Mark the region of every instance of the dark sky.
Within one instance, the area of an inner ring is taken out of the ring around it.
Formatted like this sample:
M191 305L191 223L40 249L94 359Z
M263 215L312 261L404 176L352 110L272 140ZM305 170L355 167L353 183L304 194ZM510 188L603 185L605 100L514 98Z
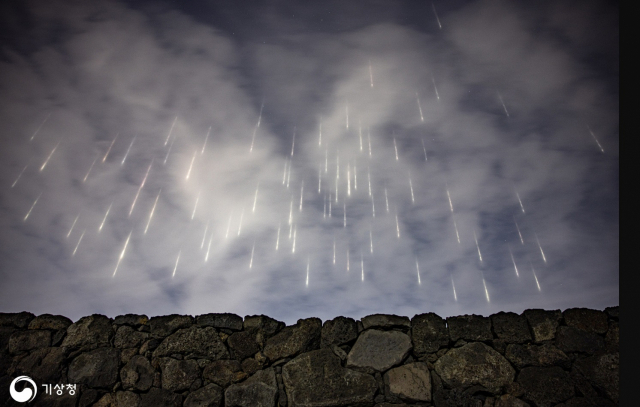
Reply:
M602 1L465 1L191 2L2 2L0 12L0 310L64 314L74 319L93 313L198 314L210 312L263 313L292 324L302 317L363 316L378 312L406 315L433 311L442 316L585 306L599 309L619 303L619 12L617 3Z

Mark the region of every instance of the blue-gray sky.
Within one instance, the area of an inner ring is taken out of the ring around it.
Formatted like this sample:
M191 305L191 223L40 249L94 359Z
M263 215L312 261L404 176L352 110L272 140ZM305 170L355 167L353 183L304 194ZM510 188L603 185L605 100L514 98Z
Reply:
M216 312L269 315L290 324L303 317L363 316L377 312L407 315L433 311L443 316L584 306L599 309L619 303L619 13L617 4L603 1L529 2L490 1L308 2L8 2L1 5L0 90L0 310L64 314L74 319L93 313L193 314Z

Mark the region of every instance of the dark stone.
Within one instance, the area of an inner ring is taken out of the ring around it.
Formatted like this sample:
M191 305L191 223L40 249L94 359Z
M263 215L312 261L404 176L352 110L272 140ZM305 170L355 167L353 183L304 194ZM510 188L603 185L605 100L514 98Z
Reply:
M359 337L347 357L347 367L351 367L364 372L371 373L375 371L385 371L390 368L401 363L409 353L412 347L410 337L402 332L394 331L382 331L370 329L363 332Z
M251 375L258 371L262 369L263 365L255 359L253 358L246 358L242 363L242 370L249 375Z
M604 354L597 355L578 360L573 363L576 370L586 377L591 384L609 397L615 403L619 403L619 353Z
M299 319L296 325L286 327L280 332L267 340L264 350L264 354L269 360L274 361L282 358L291 357L303 352L314 350L320 348L320 341L322 325L322 321L318 318Z
M619 319L619 306L614 306L616 307L609 307L605 308L605 312L608 316L610 318L616 321L620 320Z
M243 318L235 314L227 313L211 313L202 315L196 317L196 322L199 326L206 327L210 326L211 327L219 329L227 329L235 331L241 331L243 328Z
M49 347L51 343L51 332L47 330L28 330L26 331L17 331L12 334L9 340L8 349L9 353L15 355L24 352L36 349Z
M540 309L532 309L530 310L525 310L523 314L526 317L532 332L534 341L539 342L555 339L556 330L562 317L560 310L548 311Z
M577 328L587 332L603 334L608 330L608 321L607 316L604 312L583 308L571 308L573 309L568 309L563 312L564 321L567 326Z
M106 388L110 389L116 382L118 378L119 354L118 350L111 348L99 348L94 350L81 354L74 359L69 366L68 374L69 382L80 384L84 384L90 387L99 388Z
M384 374L385 393L390 396L396 397L404 401L409 401L418 402L422 401L427 402L431 402L431 380L429 370L426 364L422 362L417 362L403 365L389 370Z
M122 315L114 317L113 324L117 326L125 325L130 327L137 328L144 325L147 325L149 321L148 317L146 315L130 314Z
M270 368L258 372L242 383L230 385L225 392L225 407L275 407L278 388L274 369Z
M248 376L242 369L240 362L236 360L218 360L210 363L204 368L203 374L203 378L224 388L233 383L243 380Z
M16 332L16 328L12 326L0 326L0 355L3 353L8 352L8 346L11 335L15 332Z
M375 314L364 317L361 321L365 330L371 328L391 329L396 328L404 331L408 331L411 327L411 323L408 317L404 316L400 316L389 314Z
M333 354L329 349L324 348L302 354L287 363L282 370L282 378L287 391L289 407L304 406L310 406L319 407L368 405L372 404L377 387L375 379L370 375L343 368L340 364L340 359Z
M338 346L349 343L355 340L358 335L356 323L354 319L340 316L332 320L328 320L323 324L321 334L321 347L328 347L332 345L336 345Z
M39 382L48 383L58 383L61 378L61 374L65 358L64 349L56 347L54 348L44 348L38 349L32 352L27 356L19 360L16 365L12 370L11 374L15 376L26 375Z
M561 367L528 367L521 370L518 376L517 382L521 385L524 391L524 398L533 402L538 406L551 406L564 401L574 396L574 387L568 374Z
M485 344L478 342L473 342L458 348L454 348L436 361L434 367L440 378L451 387L461 387L466 388L475 385L483 386L496 395L501 389L514 381L515 370L503 356Z
M491 319L477 315L464 315L462 316L450 317L446 320L449 332L449 335L452 341L457 341L458 339L462 339L466 341L488 341L493 339L493 336L491 332Z
M222 405L223 391L220 387L214 384L210 384L189 394L184 402L184 407L219 407Z
M501 312L491 315L490 317L494 332L498 338L510 343L524 343L532 340L527 321L525 317L512 312Z
M188 390L199 377L200 375L198 364L195 360L178 360L168 357L160 359L159 365L162 373L162 388L175 392L179 392L184 390Z
M61 329L52 333L51 346L61 346L61 344L63 340L66 335L66 329Z
M167 390L154 387L152 387L147 394L141 394L141 400L140 407L182 407L182 396Z
M540 367L557 366L565 368L570 368L571 362L568 356L563 352L551 344L546 343L542 345L537 345L529 344L525 345L513 344L508 345L504 355L516 368L520 369L527 366L536 366Z
M527 403L509 394L501 396L495 400L494 407L529 407L531 406Z
M619 351L619 323L613 321L609 324L609 328L605 337L605 347L609 353L614 353Z
M130 391L118 391L115 395L115 406L121 407L119 406L135 407L139 406L141 401L140 395Z
M29 312L22 312L18 313L0 313L0 327L13 327L21 329L27 328L29 324L35 317L35 315Z
M264 315L255 315L253 316L245 316L243 326L244 330L258 329L264 334L265 339L274 335L286 326L284 323Z
M584 397L576 397L566 401L565 403L557 404L556 407L615 407L618 406L609 400L603 398L597 397L590 398Z
M155 373L155 371L149 362L144 356L136 355L131 358L121 370L120 374L123 388L126 389L132 389L140 391L147 391L152 385Z
M78 403L78 407L86 407L93 406L100 396L99 390L91 389L84 389L80 395Z
M597 334L584 331L574 327L560 326L557 335L555 342L558 348L565 352L580 352L592 354L604 347L604 341L602 337Z
M202 328L196 326L192 326L186 329L181 329L164 339L158 347L153 353L154 357L168 356L177 353L185 355L186 358L206 358L215 360L229 358L229 353L215 329L210 327Z
M185 315L172 314L172 315L152 317L149 321L151 335L157 338L165 337L173 333L179 329L188 328L193 324L193 317Z
M61 346L73 349L80 348L83 350L89 350L101 347L110 346L110 340L113 334L111 324L111 320L103 315L95 314L90 316L84 317L79 320L67 328L67 334L64 339Z
M120 326L116 332L114 339L114 347L123 349L124 348L134 348L138 347L148 338L149 334L141 332L135 330L130 326L124 325Z
M39 329L62 330L66 330L73 322L68 318L60 315L44 314L38 316L29 323L28 329Z
M423 314L415 315L411 321L412 328L411 331L411 337L413 344L415 354L421 356L438 351L442 347L447 346L449 342L449 335L443 319L434 313Z
M242 331L240 332L236 332L229 336L227 340L227 344L233 353L233 354L238 360L242 360L253 355L259 351L260 349L255 339L255 331Z

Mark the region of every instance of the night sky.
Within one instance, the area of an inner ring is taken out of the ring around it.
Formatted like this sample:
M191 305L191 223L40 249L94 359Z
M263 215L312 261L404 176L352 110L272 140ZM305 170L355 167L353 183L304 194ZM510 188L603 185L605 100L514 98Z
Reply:
M75 320L84 315L138 313L154 315L230 312L242 315L265 314L291 324L299 318L361 317L374 313L458 315L577 307L602 308L619 304L619 11L616 3L604 1L457 1L167 2L1 2L0 13L0 311L64 314Z

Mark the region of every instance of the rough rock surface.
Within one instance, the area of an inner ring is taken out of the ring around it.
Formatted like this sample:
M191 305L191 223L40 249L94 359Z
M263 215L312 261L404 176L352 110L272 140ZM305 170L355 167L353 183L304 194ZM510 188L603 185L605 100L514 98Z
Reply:
M340 359L327 348L302 354L289 362L282 368L282 376L284 385L287 390L289 407L304 406L324 407L335 406L347 406L372 403L377 387L375 379L370 375L343 368L340 363Z
M141 395L141 400L140 407L182 407L182 396L167 390L154 387L152 387L148 392Z
M352 342L357 338L358 334L356 322L354 319L340 316L330 320L326 321L322 327L321 336L321 347L328 347L332 345L336 345L338 346Z
M382 331L371 329L363 332L359 337L347 357L347 366L370 373L377 371L385 371L390 368L401 363L408 354L412 347L411 341L408 335L397 331Z
M137 355L132 357L126 365L122 369L120 373L123 389L134 389L140 391L147 391L152 386L155 372L149 361L143 356Z
M433 313L427 313L414 316L411 322L412 326L411 331L411 337L416 355L422 355L429 353L437 352L440 348L448 345L449 341L449 334L444 319Z
M426 363L416 362L393 368L386 372L384 376L384 380L387 394L392 397L396 397L402 400L415 402L422 401L427 402L431 401L431 379L428 367Z
M243 380L248 376L242 369L240 362L236 360L218 360L210 363L204 368L203 374L203 378L222 387L226 387L233 383Z
M296 325L287 327L274 336L268 339L264 348L264 355L271 361L294 356L302 352L305 352L319 348L322 325L322 321L318 318L300 319Z
M69 366L68 375L70 383L84 384L90 387L101 388L111 388L116 382L118 378L119 355L119 351L115 349L105 347L100 348L81 354L74 359Z
M589 382L608 396L613 402L618 403L619 397L619 353L612 353L593 356L582 359L575 362L575 369L588 378Z
M229 357L229 353L226 347L222 342L218 334L215 329L210 327L202 328L194 326L185 329L181 329L164 339L153 353L154 357L168 356L174 354L182 354L188 358L196 358L225 359Z
M188 328L193 324L193 317L190 316L173 314L173 315L153 317L148 322L152 336L160 338L161 337L166 337L179 329Z
M235 331L239 331L243 329L243 318L235 314L227 313L212 313L208 314L201 315L196 318L196 322L199 326L206 327L211 327L219 329L227 329Z
M32 352L27 356L19 360L12 372L10 374L17 376L22 375L26 375L35 380L45 383L57 383L61 378L62 369L65 358L64 349L56 347L38 349Z
M480 385L497 394L501 389L514 381L515 370L503 356L483 343L475 342L451 350L436 361L434 367L439 376L451 387L469 387L473 385Z
M275 373L272 368L259 371L242 383L229 386L225 392L225 407L275 407L276 399L278 392L278 388Z
M194 360L178 360L166 357L160 359L159 365L161 370L162 384L162 388L172 391L177 392L189 389L200 376L197 362Z
M518 382L522 387L524 391L524 398L532 401L538 406L550 406L568 399L574 396L574 387L570 380L569 376L561 367L528 367L521 370L518 377Z
M30 351L35 349L49 347L51 343L51 332L47 330L30 330L26 331L17 331L12 334L9 340L8 349L10 354L18 354L24 352Z
M505 356L516 368L520 369L527 366L536 366L540 367L555 366L560 366L566 368L570 367L571 362L568 356L563 351L550 344L546 343L542 345L526 344L528 345L512 344L508 345L505 352Z
M409 318L405 316L401 316L386 314L375 314L364 317L361 321L364 329L374 328L383 329L390 329L394 328L403 330L404 331L408 331L411 327L411 323Z
M134 330L131 326L122 325L116 332L114 339L114 346L121 349L138 347L148 338L149 334L141 332Z
M124 315L119 315L114 318L113 324L117 326L123 325L127 325L135 328L139 327L143 325L147 325L149 320L146 315L132 314L128 314Z
M558 328L555 344L558 348L565 352L580 352L592 354L604 347L604 341L602 337L595 333L591 332L586 332L574 327L562 326Z
M229 336L227 343L234 356L239 360L243 360L248 357L252 356L261 349L256 341L256 333L253 329L249 331L236 332Z
M461 339L468 341L488 341L494 338L491 332L491 319L477 315L464 315L462 316L450 317L446 320L451 340L455 342Z
M549 311L538 309L532 309L530 310L525 310L523 314L526 317L532 332L534 341L539 342L555 339L556 330L562 318L560 310Z
M532 340L526 318L522 315L520 315L510 312L501 312L492 315L490 317L493 330L498 338L509 343L524 343Z
M61 347L76 348L81 348L85 350L93 349L110 345L110 340L113 335L113 331L111 325L111 320L103 315L95 314L90 316L84 317L79 320L67 328L67 333L62 343Z
M608 323L607 316L604 311L599 311L583 308L572 308L564 311L563 314L565 324L570 327L574 327L584 331L599 334L605 334L608 328Z
M214 384L210 384L189 394L189 395L184 402L184 407L219 407L222 405L223 391L220 387Z
M67 329L73 322L68 318L60 315L42 314L33 319L28 325L28 329L43 329L56 330Z

